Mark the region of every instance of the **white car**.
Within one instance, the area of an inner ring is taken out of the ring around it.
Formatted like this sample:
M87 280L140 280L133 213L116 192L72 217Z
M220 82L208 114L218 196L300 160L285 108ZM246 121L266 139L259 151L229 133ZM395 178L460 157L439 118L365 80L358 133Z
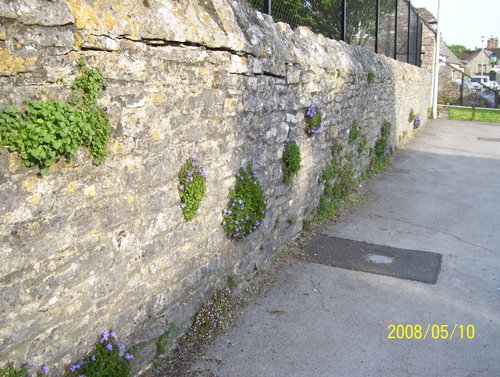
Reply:
M498 81L491 81L485 86L488 86L490 89L495 90L499 90L500 87L498 83L496 82Z
M464 82L464 88L472 91L476 91L476 89L472 84L468 82ZM458 79L453 82L459 86L463 85L462 84L462 81L459 79Z

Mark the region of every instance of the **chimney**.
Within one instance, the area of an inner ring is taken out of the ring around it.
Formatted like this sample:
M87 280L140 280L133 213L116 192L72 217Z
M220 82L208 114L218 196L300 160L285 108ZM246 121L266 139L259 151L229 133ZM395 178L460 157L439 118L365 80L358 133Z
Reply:
M496 37L491 36L488 40L487 43L487 48L498 48L498 38Z

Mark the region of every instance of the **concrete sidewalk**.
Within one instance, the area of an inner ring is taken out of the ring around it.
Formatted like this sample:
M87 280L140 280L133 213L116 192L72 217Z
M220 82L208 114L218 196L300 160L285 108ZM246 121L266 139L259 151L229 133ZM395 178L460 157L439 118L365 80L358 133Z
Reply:
M314 264L300 264L286 272L286 283L273 288L245 311L232 330L215 341L203 359L196 362L192 369L195 376L244 377L387 376L500 377L500 142L479 140L478 138L500 138L500 125L438 120L429 123L406 148L397 153L393 167L369 183L369 199L341 222L324 228L324 233L337 237L406 249L422 250L442 254L442 270L435 285ZM449 325L449 332L456 328L453 340L432 339L432 329L425 340L388 339L390 324L421 324L424 332L428 325ZM476 332L467 334L474 339L467 339L466 325L473 325Z

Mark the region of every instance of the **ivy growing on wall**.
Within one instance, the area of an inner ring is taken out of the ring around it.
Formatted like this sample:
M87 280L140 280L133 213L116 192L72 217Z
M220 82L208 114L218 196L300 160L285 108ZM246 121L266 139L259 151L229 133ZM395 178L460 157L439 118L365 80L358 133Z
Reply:
M24 165L28 167L35 166L39 167L43 175L47 174L50 166L60 157L70 161L79 147L84 146L88 148L94 163L100 164L107 153L106 148L110 133L110 128L107 110L98 106L97 100L108 85L99 68L90 68L83 60L79 62L80 72L71 86L74 96L68 103L54 100L48 101L27 101L25 109L20 110L12 106L6 106L0 116L0 146L7 146L9 151L18 153Z

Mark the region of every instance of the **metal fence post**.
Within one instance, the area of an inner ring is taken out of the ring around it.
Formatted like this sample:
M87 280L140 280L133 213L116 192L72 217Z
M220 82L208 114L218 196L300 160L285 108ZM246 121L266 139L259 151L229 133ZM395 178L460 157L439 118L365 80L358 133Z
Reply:
M408 3L408 14L407 37L407 63L410 63L410 52L411 32L411 0L409 0Z
M263 13L266 14L271 15L271 4L272 0L264 0L263 5Z
M376 22L375 41L375 53L378 53L379 51L379 38L380 10L380 0L375 0L376 9Z
M398 6L399 0L395 0L395 24L394 43L394 59L397 60L397 54L398 36L398 11L399 13Z
M346 42L347 21L347 0L341 0L342 2L342 7L341 18L342 16L341 25L341 40L345 42Z

